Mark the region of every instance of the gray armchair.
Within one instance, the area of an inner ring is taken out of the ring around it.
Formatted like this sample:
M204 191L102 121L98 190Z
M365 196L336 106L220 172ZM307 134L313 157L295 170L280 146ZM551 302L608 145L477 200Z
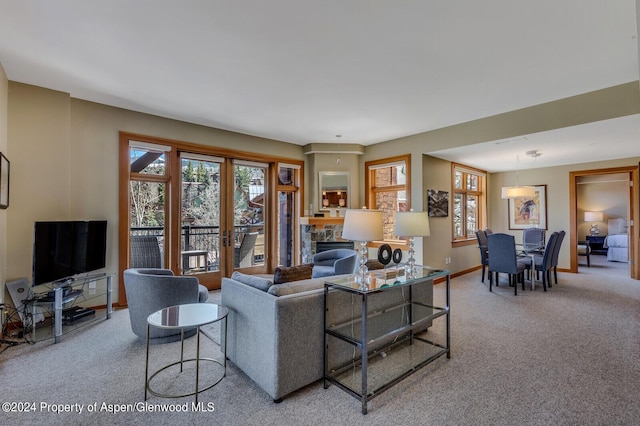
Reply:
M198 279L192 276L174 276L171 270L161 269L126 269L124 273L124 282L132 331L137 335L140 341L146 341L147 325L147 319L150 314L167 307L176 305L194 303L205 303L209 297L207 288L199 284ZM180 331L150 328L150 344L172 342L180 339ZM185 331L185 337L195 335L196 329Z
M314 278L345 274L354 274L356 270L358 258L358 254L355 250L347 249L334 249L316 253L313 257L313 261L312 278Z

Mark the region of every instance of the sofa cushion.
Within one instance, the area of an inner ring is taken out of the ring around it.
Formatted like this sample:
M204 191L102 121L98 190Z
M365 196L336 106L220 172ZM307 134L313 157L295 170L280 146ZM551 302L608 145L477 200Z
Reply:
M269 288L268 293L277 296L283 296L292 294L299 293L311 290L320 289L324 288L325 279L305 279L307 280L293 281L279 284L275 284Z
M267 292L274 283L270 280L265 278L244 274L236 271L232 273L231 279L232 279L255 288Z
M312 277L313 264L312 263L306 264L289 267L277 267L275 270L273 284L280 284L288 282L308 279Z

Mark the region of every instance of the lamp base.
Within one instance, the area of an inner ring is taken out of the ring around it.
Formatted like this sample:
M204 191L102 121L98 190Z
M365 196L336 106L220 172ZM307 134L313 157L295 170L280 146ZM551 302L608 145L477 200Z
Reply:
M590 229L590 235L593 236L598 236L600 233L599 229L597 224L593 224Z
M368 255L367 242L365 241L360 242L359 257L359 266L355 278L356 281L359 285L359 290L368 290L368 281L367 277L368 269L366 263L368 259Z

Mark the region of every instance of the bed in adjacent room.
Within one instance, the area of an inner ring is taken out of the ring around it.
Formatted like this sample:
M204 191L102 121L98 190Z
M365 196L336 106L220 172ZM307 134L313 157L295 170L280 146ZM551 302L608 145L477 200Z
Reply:
M626 219L620 218L608 220L608 233L603 246L607 248L607 260L610 261L623 262L628 263L628 247L629 243L628 228Z

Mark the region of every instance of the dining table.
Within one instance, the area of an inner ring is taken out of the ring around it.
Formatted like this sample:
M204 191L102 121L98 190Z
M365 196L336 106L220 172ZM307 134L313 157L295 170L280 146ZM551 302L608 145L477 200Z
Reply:
M530 279L531 283L531 291L535 290L536 278L536 272L535 267L536 255L541 255L544 253L545 247L540 245L534 245L536 246L521 244L523 243L516 243L517 253L516 253L518 257L524 257L529 256L531 259Z

